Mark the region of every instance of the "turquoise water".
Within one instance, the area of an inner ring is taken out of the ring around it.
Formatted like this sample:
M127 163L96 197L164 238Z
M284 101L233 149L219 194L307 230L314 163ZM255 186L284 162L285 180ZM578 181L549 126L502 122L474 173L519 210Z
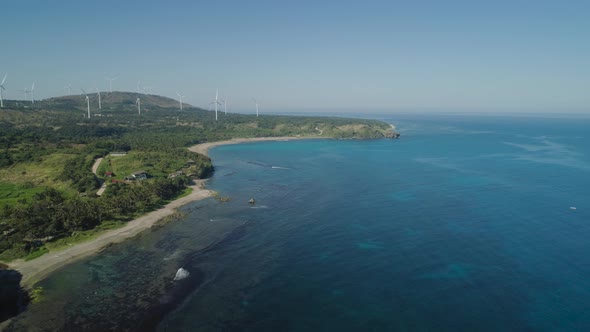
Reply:
M405 115L383 119L396 124L403 137L399 140L344 141L322 140L256 143L217 147L210 152L217 171L208 186L231 199L227 204L209 200L185 206L185 217L125 243L109 247L103 254L67 267L40 284L46 291L46 300L18 318L13 328L125 329L264 331L512 331L590 331L590 153L589 118L548 118ZM171 281L180 266L192 273L188 279L178 282ZM251 196L258 200L253 208L246 203Z

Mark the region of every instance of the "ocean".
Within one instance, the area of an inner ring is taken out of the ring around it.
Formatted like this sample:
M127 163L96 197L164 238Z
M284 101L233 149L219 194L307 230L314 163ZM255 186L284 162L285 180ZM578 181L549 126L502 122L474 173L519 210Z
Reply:
M326 139L255 143L221 146L209 151L217 171L207 186L230 200L226 203L212 198L182 207L183 216L123 243L110 246L99 255L71 264L39 283L44 299L13 320L12 330L299 331L590 331L590 117L530 116L420 115L375 115L396 126L402 137L398 140L334 140ZM180 266L190 273L187 279L172 281ZM256 205L247 204L254 197Z

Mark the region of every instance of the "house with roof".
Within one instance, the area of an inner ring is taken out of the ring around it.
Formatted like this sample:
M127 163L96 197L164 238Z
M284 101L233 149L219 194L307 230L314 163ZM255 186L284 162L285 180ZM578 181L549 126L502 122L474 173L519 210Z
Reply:
M185 173L181 170L179 170L174 173L170 173L168 176L168 178L174 178L180 176L181 176Z
M138 171L134 173L133 172L132 176L137 179L139 180L143 180L147 179L148 175L147 172L143 171Z
M128 176L125 177L125 180L131 180L129 181L138 180L144 180L148 178L148 173L144 171L137 171Z

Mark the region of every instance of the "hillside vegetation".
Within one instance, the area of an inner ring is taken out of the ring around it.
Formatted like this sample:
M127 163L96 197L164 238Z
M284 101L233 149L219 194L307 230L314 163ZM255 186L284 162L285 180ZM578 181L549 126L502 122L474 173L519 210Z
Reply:
M315 117L227 114L220 113L218 122L213 112L185 105L181 112L177 101L159 96L120 92L101 94L103 108L99 111L96 94L91 96L91 117L86 119L86 104L83 96L68 96L43 100L33 104L21 101L6 101L4 109L0 110L0 259L5 261L24 256L34 257L47 251L46 247L53 242L101 227L127 221L137 215L157 208L167 201L182 194L192 178L206 178L214 171L209 157L187 151L186 147L200 143L241 137L288 136L348 138L380 138L393 136L387 124L379 121L325 117ZM95 176L91 171L95 158L105 157ZM135 180L132 175L140 171L145 172L147 179ZM104 182L107 186L105 193L100 197L95 194ZM138 114L135 99L141 97L142 115ZM122 152L118 157L110 152Z

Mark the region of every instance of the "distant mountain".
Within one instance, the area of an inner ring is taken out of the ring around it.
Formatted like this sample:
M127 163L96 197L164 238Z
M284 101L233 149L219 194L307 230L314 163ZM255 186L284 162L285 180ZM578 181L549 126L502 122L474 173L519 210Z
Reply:
M131 135L156 137L156 131L167 138L157 143L171 142L171 147L188 146L196 142L221 140L239 137L316 136L339 138L396 138L400 136L386 123L375 120L354 119L327 117L263 115L259 117L252 114L221 113L217 120L214 112L183 104L184 113L179 111L178 101L167 97L129 92L105 92L101 94L102 109L98 109L98 97L96 93L89 94L90 110L90 121L84 94L57 97L36 101L34 105L24 101L7 101L5 109L0 112L0 143L2 143L2 131L16 130L15 135L26 137L32 130L21 132L19 128L35 126L46 129L51 128L52 132L37 133L54 137L57 129L62 137L71 137L68 141L78 141L86 143L99 138L109 137L120 139L124 133L128 139ZM139 116L136 101L139 96L141 103L141 116ZM134 149L139 147L139 142L146 138L139 138L133 142ZM146 135L146 130L152 131ZM176 135L175 141L171 135Z
M122 92L116 91L111 93L107 92L101 92L101 102L103 111L113 111L133 109L136 108L136 100L139 96L142 109L148 110L151 109L164 109L179 110L179 101L163 96L148 94L140 94L132 92ZM70 110L77 110L84 111L87 107L84 94L55 97L42 100L35 103L35 108ZM96 92L88 93L91 109L94 113L98 108L98 96ZM183 108L192 108L192 105L183 102Z

